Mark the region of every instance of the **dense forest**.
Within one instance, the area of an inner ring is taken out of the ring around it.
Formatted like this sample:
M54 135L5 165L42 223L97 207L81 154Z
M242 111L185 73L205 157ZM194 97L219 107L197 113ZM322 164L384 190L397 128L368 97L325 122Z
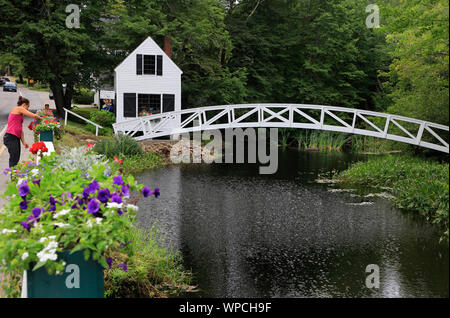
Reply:
M15 73L49 83L54 92L58 109L69 106L75 86L94 88L105 84L94 79L112 80L107 76L121 60L148 36L152 37L163 47L164 36L172 40L172 58L183 71L183 108L234 103L273 102L305 103L351 107L399 114L449 125L449 0L381 0L376 2L379 7L380 28L368 28L366 21L371 12L365 11L370 1L364 0L98 0L73 1L0 0L0 69L10 68ZM70 2L81 6L80 28L67 29L65 22L68 15L65 9ZM68 84L65 93L61 88L62 83Z

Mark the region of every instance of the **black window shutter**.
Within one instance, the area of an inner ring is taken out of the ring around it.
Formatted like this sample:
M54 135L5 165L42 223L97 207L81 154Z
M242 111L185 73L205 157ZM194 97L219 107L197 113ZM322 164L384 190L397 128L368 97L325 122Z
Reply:
M169 94L164 94L163 97L163 112L170 112L175 110L175 95Z
M158 75L162 76L163 74L163 59L162 55L158 55L157 58L157 75Z
M137 54L136 57L136 74L138 75L142 75L142 56L141 54Z
M136 110L136 94L134 93L124 93L124 117L137 117Z

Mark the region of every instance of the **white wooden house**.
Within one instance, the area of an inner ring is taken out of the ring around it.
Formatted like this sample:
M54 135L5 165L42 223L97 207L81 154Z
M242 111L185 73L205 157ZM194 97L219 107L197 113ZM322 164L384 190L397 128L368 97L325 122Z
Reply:
M115 69L116 114L116 122L122 122L142 116L177 110L181 110L181 78L182 72L166 53L158 45L150 36L144 41L123 61Z

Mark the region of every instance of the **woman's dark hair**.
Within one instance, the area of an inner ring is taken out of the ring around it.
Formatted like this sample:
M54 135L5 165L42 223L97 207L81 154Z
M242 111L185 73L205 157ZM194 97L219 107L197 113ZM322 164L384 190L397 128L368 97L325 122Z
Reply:
M20 106L25 103L25 104L29 105L30 103L28 99L21 96L20 95L17 103L18 106Z

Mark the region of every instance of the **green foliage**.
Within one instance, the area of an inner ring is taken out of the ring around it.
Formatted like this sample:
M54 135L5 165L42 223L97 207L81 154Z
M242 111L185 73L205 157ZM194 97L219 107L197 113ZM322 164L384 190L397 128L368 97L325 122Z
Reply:
M115 123L115 117L113 113L108 111L103 110L99 110L97 111L91 112L90 119L92 121L100 125L105 128L109 127L110 128L111 128L113 123Z
M132 227L131 234L133 257L129 263L129 271L126 273L114 266L105 272L105 296L109 298L131 297L142 298L175 296L189 289L188 285L191 280L191 274L182 269L181 254L169 251L161 246L159 235L155 227L153 227L148 234L142 230ZM114 262L118 264L124 261L122 256L116 252Z
M449 125L449 20L449 5L448 0L411 0L399 2L397 6L393 6L389 3L382 8L386 21L385 25L381 32L387 33L387 39L391 45L392 64L387 72L383 74L385 81L384 85L394 103L388 108L389 112L439 123Z
M348 136L345 134L326 131L310 130L305 130L297 130L294 136L297 143L299 149L312 150L316 150L325 152L328 151L341 151L343 147L348 140Z
M394 202L398 208L417 211L429 220L442 226L445 232L443 237L448 238L449 222L449 163L442 164L418 158L406 156L386 156L374 158L366 162L359 162L337 176L338 181L367 186L389 188L392 193L395 197Z
M109 158L118 157L140 155L142 155L143 152L141 147L138 142L131 137L123 134L118 134L120 135L116 135L111 139L105 139L100 141L95 144L94 151L100 154L102 154Z
M84 88L79 88L81 89L76 90L73 97L73 102L77 104L88 105L92 104L94 100L94 92L88 89Z
M151 152L147 152L139 155L128 156L124 159L122 167L124 172L128 174L132 174L134 175L145 170L147 170L159 167L164 164L164 160L157 154Z

